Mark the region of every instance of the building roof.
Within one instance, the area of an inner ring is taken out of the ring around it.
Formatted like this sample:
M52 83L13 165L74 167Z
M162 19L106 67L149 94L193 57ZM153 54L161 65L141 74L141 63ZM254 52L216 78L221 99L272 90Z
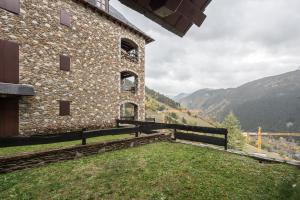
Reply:
M113 6L109 5L109 7L108 11L106 11L102 9L97 7L96 4L95 0L75 0L75 2L79 2L87 6L103 15L120 24L129 29L135 33L143 37L145 40L147 44L154 41L154 39L149 36L134 25L125 18L120 12L116 10Z
M150 0L118 0L122 3L128 7L144 15L155 22L159 24L166 29L182 37L184 36L193 24L194 24L200 27L206 18L204 12L206 8L211 1L212 0Z

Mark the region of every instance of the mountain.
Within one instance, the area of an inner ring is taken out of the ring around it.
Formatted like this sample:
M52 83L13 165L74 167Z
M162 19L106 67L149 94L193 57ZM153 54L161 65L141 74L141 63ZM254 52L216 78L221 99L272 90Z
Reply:
M296 132L300 132L300 70L290 72L275 76L263 78L258 80L247 83L237 88L221 89L201 89L185 97L178 100L178 102L190 109L202 109L210 116L221 122L231 110L238 117L244 130L249 131L257 131L257 127L262 126L264 131L269 131L276 132L280 131L285 132L291 131Z
M201 116L199 110L195 111L190 111L186 109L181 107L180 104L171 99L163 94L157 92L153 90L146 87L146 96L145 100L146 116L148 118L155 118L157 122L170 123L175 123L193 125L208 127L215 127L220 125L213 120L209 118L205 118Z
M147 87L145 87L145 91L146 95L147 95L156 100L162 103L167 105L172 108L180 108L180 104L177 102L168 97L153 90Z
M188 96L190 94L185 93L181 93L171 98L173 99L173 100L177 102L178 101L181 99L182 99Z

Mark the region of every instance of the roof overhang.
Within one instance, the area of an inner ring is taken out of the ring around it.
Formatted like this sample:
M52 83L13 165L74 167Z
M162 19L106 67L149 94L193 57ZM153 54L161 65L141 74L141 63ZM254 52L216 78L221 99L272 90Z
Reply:
M139 12L162 26L168 30L182 37L184 36L193 24L194 24L200 27L206 18L206 15L203 13L208 5L212 0L120 0L120 2L134 10Z
M24 84L18 84L6 83L0 82L0 95L18 96L34 96L35 94L34 87L30 85Z

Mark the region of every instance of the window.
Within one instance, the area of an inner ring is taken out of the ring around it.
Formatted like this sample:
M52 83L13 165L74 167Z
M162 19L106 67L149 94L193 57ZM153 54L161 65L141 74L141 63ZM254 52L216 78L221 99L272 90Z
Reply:
M71 19L70 15L66 10L62 9L60 13L60 23L63 25L70 27L71 25Z
M59 115L62 116L66 116L70 115L70 101L59 101Z
M70 71L70 57L64 55L60 55L60 70L66 71Z
M123 38L125 39L121 39L121 55L122 59L126 59L132 62L138 62L138 47L133 41Z
M20 0L0 0L0 8L1 8L13 13L18 14L20 13Z
M18 84L19 82L19 46L17 43L0 39L0 82L11 83Z
M121 73L121 91L124 92L128 91L129 92L135 93L137 92L138 84L137 77L138 77L135 73L128 71L124 71L122 72Z
M108 4L107 0L96 0L96 7L103 9L101 10L106 10L107 2Z
M120 119L123 120L138 120L138 105L135 104L130 102L129 102L122 104L120 107Z

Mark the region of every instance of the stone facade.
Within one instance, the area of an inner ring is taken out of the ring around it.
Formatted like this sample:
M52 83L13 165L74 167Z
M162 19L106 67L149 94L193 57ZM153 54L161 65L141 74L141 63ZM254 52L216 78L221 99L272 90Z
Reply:
M19 104L19 133L27 135L39 133L49 133L75 131L84 128L94 129L115 126L115 120L120 114L120 105L124 102L132 102L138 105L138 114L139 120L143 120L145 115L144 99L145 95L145 57L145 48L146 42L144 37L101 14L77 1L67 0L21 0L21 9L18 15L0 9L0 39L16 42L20 44L20 56L19 67L20 84L29 84L35 87L36 97L20 97ZM138 90L135 94L129 93L122 93L120 89L120 73L125 70L135 72L138 76ZM138 46L139 61L137 63L121 58L121 38L127 38L135 42ZM70 116L59 116L59 100L71 101ZM69 56L71 60L70 71L60 71L60 54ZM71 16L71 26L69 27L60 24L60 9L65 9Z

